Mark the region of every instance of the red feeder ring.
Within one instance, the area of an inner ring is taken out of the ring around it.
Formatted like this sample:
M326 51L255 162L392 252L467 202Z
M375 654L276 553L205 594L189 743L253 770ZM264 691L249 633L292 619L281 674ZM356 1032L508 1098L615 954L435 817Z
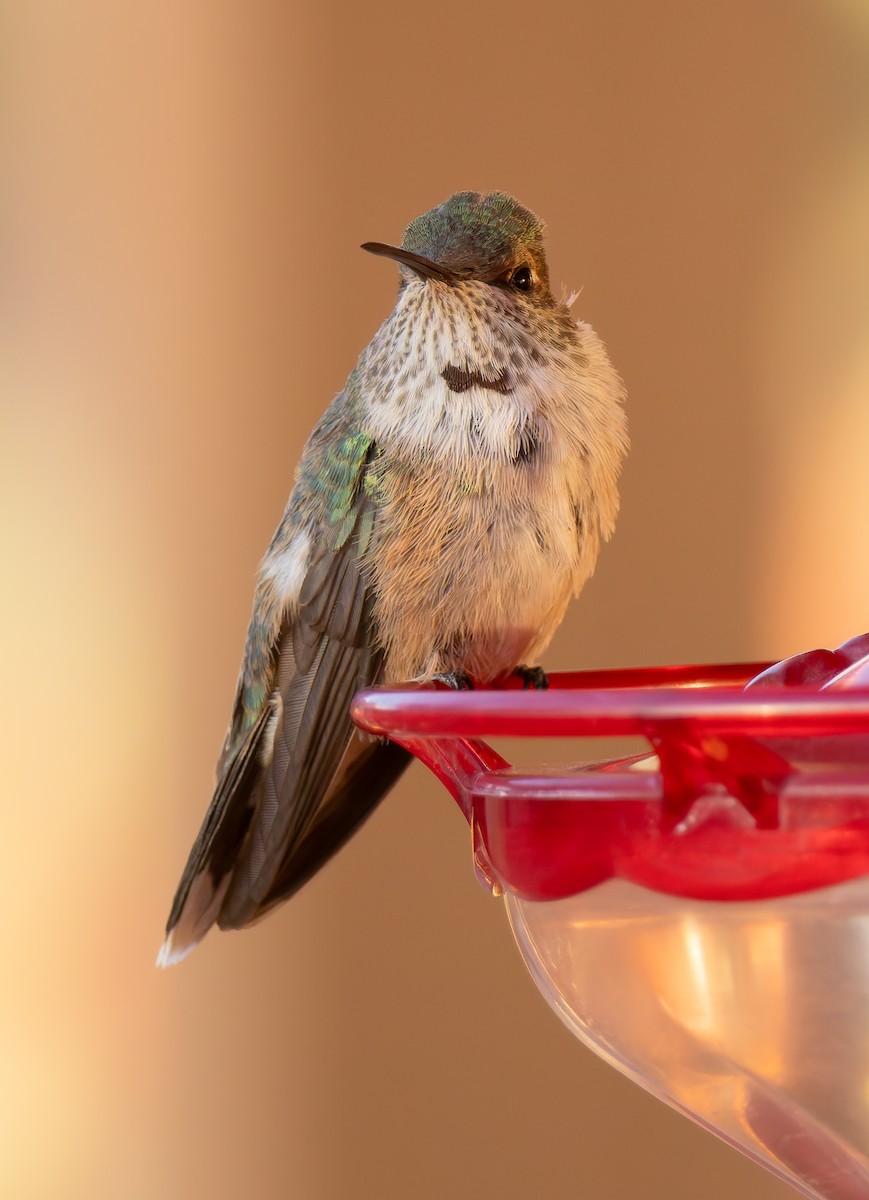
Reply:
M477 872L495 891L509 890L528 900L553 900L577 893L616 876L660 892L707 900L750 900L801 892L869 874L869 634L831 650L812 651L775 665L751 664L564 673L551 676L549 691L527 692L516 679L499 688L458 692L437 688L409 687L361 692L354 701L353 716L359 727L402 744L435 773L456 799L472 828ZM516 771L481 738L488 736L577 738L642 734L656 754L556 770Z

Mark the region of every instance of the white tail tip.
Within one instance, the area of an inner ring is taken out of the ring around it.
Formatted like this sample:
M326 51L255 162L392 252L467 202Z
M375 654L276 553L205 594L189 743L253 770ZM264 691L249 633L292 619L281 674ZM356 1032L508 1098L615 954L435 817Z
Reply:
M181 945L175 945L173 941L173 932L167 936L160 949L156 959L156 966L162 969L172 966L182 961L196 945L196 941Z

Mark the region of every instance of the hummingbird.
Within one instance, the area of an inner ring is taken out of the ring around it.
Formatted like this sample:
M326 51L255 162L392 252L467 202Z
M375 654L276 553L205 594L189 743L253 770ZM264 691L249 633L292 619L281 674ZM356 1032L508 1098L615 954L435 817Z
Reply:
M460 192L407 225L400 247L369 241L361 249L396 261L401 279L395 305L304 446L289 502L260 568L230 725L218 763L216 789L178 887L158 964L180 961L215 923L222 929L246 928L296 892L355 832L406 768L410 757L403 747L356 732L350 717L351 698L364 686L440 680L456 688L495 682L515 673L537 688L547 683L539 662L566 608L593 572L602 539L611 537L618 508L618 478L627 443L623 385L596 333L551 292L541 220L506 193Z

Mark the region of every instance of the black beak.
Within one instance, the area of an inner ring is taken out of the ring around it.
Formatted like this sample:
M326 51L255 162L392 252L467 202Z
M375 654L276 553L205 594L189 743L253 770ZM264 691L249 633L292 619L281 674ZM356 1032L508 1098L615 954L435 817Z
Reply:
M373 254L390 258L408 267L423 279L431 279L452 284L458 282L459 276L431 260L403 249L378 242L366 242L360 247L364 250Z

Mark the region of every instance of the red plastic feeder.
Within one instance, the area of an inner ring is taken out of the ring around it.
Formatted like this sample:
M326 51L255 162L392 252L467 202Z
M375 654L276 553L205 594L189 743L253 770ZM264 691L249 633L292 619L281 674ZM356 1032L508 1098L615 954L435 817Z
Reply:
M617 876L664 892L702 899L751 899L793 893L869 874L869 634L834 651L814 651L771 667L765 664L568 673L551 676L549 691L530 693L513 680L506 690L447 691L407 688L359 693L352 711L360 727L403 744L435 773L456 799L473 828L476 860L487 882L530 899L557 899ZM656 770L639 758L582 766L570 772L516 773L480 736L581 737L643 735L657 754Z
M548 692L528 692L515 680L504 689L461 692L412 687L359 693L352 712L360 727L404 745L432 770L454 796L472 827L476 870L495 893L506 893L509 915L526 961L548 1000L578 1036L631 1077L817 1200L855 1200L869 1196L869 634L831 651L816 650L781 663L572 673L551 676ZM651 744L647 755L566 769L517 771L481 739L488 736L593 737L641 735Z

